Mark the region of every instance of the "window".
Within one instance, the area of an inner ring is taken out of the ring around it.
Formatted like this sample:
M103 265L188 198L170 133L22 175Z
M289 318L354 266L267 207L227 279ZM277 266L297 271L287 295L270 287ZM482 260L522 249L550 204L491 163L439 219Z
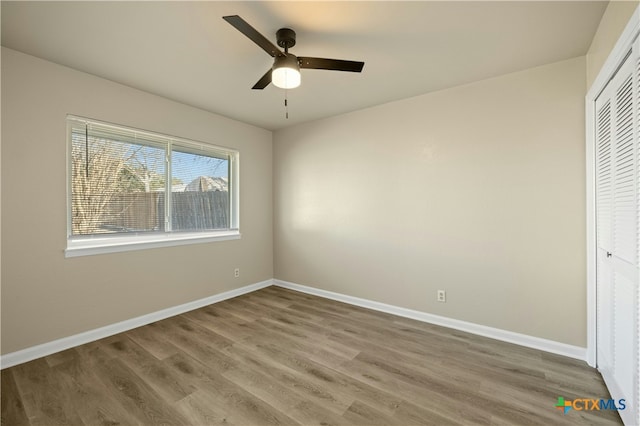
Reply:
M83 118L68 116L67 121L69 145L68 154L68 240L66 256L74 256L225 239L239 238L238 223L238 152L188 140L109 124Z

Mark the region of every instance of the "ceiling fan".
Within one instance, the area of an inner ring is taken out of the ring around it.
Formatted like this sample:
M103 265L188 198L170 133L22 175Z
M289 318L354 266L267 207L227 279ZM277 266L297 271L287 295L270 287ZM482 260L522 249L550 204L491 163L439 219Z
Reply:
M361 72L365 62L309 57L297 57L287 51L296 44L296 33L290 28L281 28L276 33L277 46L284 48L283 52L238 15L223 16L224 19L274 58L274 65L251 89L263 89L272 82L278 87L288 89L300 86L300 69L318 69L338 71Z

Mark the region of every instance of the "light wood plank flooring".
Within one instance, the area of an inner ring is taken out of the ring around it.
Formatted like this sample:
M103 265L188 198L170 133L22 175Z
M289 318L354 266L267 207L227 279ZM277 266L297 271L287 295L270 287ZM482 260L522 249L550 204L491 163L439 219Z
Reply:
M554 408L557 398L610 398L599 374L583 362L485 338L279 288L271 287L1 371L2 425L174 425L353 424L358 425L543 424L621 424L617 413L610 411L570 411L566 415Z

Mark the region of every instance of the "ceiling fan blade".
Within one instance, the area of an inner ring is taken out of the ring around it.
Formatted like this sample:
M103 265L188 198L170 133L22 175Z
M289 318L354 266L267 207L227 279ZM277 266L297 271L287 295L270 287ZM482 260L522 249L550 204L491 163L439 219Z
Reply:
M269 69L265 74L252 88L253 89L257 89L262 90L272 82L272 69Z
M223 16L223 19L229 23L264 50L271 56L274 57L283 55L283 52L265 37L249 24L237 15L233 15L229 16Z
M361 72L364 66L364 62L332 59L305 57L298 57L300 68L313 69L318 69L353 72Z

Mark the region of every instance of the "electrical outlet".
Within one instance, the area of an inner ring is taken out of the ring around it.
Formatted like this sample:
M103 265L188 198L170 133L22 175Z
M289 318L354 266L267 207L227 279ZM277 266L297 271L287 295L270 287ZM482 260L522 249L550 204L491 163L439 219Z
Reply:
M237 278L240 276L240 270L239 268L235 268L234 273L234 277Z
M437 301L440 302L446 302L446 294L445 290L438 290L437 293Z

